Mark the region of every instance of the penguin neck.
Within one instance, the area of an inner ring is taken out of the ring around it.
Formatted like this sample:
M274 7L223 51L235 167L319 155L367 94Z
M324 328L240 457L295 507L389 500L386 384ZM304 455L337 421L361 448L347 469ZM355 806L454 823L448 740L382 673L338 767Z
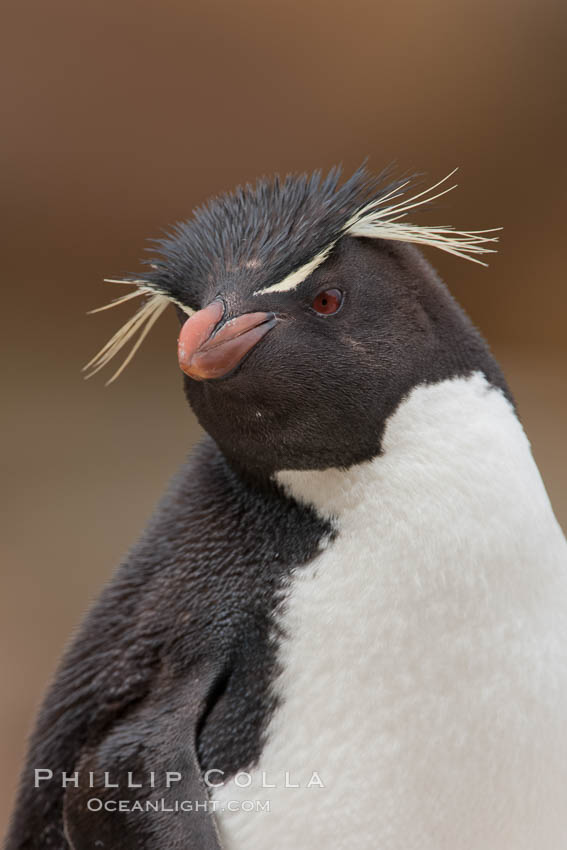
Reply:
M321 515L340 521L341 517L362 508L379 491L384 511L391 495L395 490L398 496L416 494L423 485L427 491L420 494L429 501L448 497L448 481L453 489L460 484L459 479L450 473L451 469L463 472L463 467L478 468L478 460L496 453L502 440L502 420L515 420L512 408L497 389L491 387L479 372L465 378L455 378L432 385L424 384L416 386L383 426L378 423L377 430L383 430L380 452L375 458L346 468L337 467L320 470L281 470L275 477L289 495L301 502L313 506ZM516 429L511 421L506 421L506 430ZM482 470L488 465L483 461Z
M442 560L449 569L490 564L496 567L506 561L512 571L532 570L531 586L540 581L548 564L553 570L559 558L564 569L567 557L564 539L555 518L525 435L512 406L501 390L490 385L481 373L415 387L386 423L381 454L372 460L346 469L278 472L276 478L287 493L300 502L312 506L319 515L333 521L338 533L357 539L359 548L373 549L380 537L380 550L397 568L412 571L419 562L433 568ZM377 569L387 566L383 558Z

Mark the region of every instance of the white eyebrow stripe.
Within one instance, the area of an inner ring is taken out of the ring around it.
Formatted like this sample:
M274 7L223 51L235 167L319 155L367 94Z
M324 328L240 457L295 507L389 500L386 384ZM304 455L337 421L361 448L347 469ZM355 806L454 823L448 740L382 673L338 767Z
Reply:
M194 309L187 306L170 295L157 288L150 285L145 280L111 279L105 278L104 282L129 285L133 285L137 287L137 291L114 300L108 304L90 311L88 313L95 313L110 309L126 301L143 294L152 296L156 294L165 296L169 301L177 306L190 317L195 313Z
M353 236L399 241L430 246L454 255L482 265L487 265L475 255L495 252L494 248L484 246L488 243L498 242L498 237L484 235L502 228L474 231L460 231L451 227L429 226L421 226L399 221L410 210L428 203L452 191L456 185L445 188L435 194L431 194L453 176L458 169L453 171L429 188L411 197L385 207L380 206L386 198L371 202L352 217L345 227L345 234ZM405 182L399 189L403 189L409 183Z
M310 261L294 271L287 276L280 282L254 292L253 295L260 295L275 292L281 292L290 291L296 288L303 282L321 265L326 261L335 245L336 240L327 246Z
M174 298L169 295L166 295L170 303L174 304L180 308L188 317L191 317L196 311L192 308L185 305L181 302Z
M117 378L132 359L151 329L170 303L174 303L179 307L190 317L195 311L180 302L168 294L148 285L145 281L113 280L105 279L109 283L131 284L137 287L134 291L90 312L95 313L118 306L136 297L146 296L146 300L134 315L127 322L123 324L113 336L93 358L83 368L87 373L87 378L95 374L112 360L124 347L128 342L138 337L124 361L106 384L112 383Z
M409 180L399 185L382 197L368 203L346 222L341 235L399 241L429 246L482 265L487 265L476 255L496 252L494 248L484 246L498 241L498 237L486 236L502 228L473 231L460 231L448 226L421 226L399 221L409 210L429 203L455 189L456 184L443 189L435 194L431 194L453 176L458 169L454 170L430 187L404 200L391 203L404 195L404 189L412 184ZM312 260L293 272L280 282L263 289L257 290L254 295L293 290L308 278L328 257L338 240L337 239L315 256ZM388 206L382 206L386 200L390 202Z

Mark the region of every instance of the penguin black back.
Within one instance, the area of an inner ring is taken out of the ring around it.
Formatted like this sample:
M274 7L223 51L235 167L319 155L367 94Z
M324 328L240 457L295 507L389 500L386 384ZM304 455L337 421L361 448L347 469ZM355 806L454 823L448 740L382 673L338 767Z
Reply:
M105 788L104 773L124 791L128 786L127 772L144 785L136 792L141 800L163 799L167 772L178 772L185 780L173 789L180 799L206 799L200 773L213 768L229 776L258 757L266 724L276 704L268 686L277 672L272 618L292 567L310 561L324 539L333 534L331 525L286 497L276 484L247 481L235 473L209 438L198 447L157 508L149 527L103 592L62 661L39 716L21 786L21 795L6 848L64 848L69 837L73 848L92 847L93 829L110 840L107 846L150 847L217 847L212 821L201 813L180 813L176 819L142 818L135 812L88 812L88 799L113 799L114 787ZM54 775L36 786L35 770L44 768ZM161 831L163 844L156 843L155 830ZM61 788L63 773L69 778L67 788ZM150 774L155 774L156 788L150 786Z

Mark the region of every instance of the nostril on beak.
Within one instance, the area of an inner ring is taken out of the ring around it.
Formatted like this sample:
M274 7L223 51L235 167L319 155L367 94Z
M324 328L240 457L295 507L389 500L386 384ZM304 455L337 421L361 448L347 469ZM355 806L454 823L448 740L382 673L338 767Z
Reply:
M185 374L196 380L208 380L225 376L235 368L249 352L275 325L277 321L273 313L259 312L243 314L228 321L215 333L216 328L224 313L224 307L218 300L196 313L186 321L181 330L178 343L178 357L180 367Z

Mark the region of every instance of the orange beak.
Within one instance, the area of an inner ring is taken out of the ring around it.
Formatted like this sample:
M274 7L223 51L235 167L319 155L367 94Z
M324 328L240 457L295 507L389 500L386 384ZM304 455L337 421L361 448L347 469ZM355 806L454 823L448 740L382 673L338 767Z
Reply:
M215 329L223 317L224 311L223 304L218 300L212 302L189 318L182 327L178 342L178 358L180 367L185 374L196 380L206 380L223 377L235 369L245 356L275 325L277 321L273 313L259 312L243 314L228 321L215 333Z

